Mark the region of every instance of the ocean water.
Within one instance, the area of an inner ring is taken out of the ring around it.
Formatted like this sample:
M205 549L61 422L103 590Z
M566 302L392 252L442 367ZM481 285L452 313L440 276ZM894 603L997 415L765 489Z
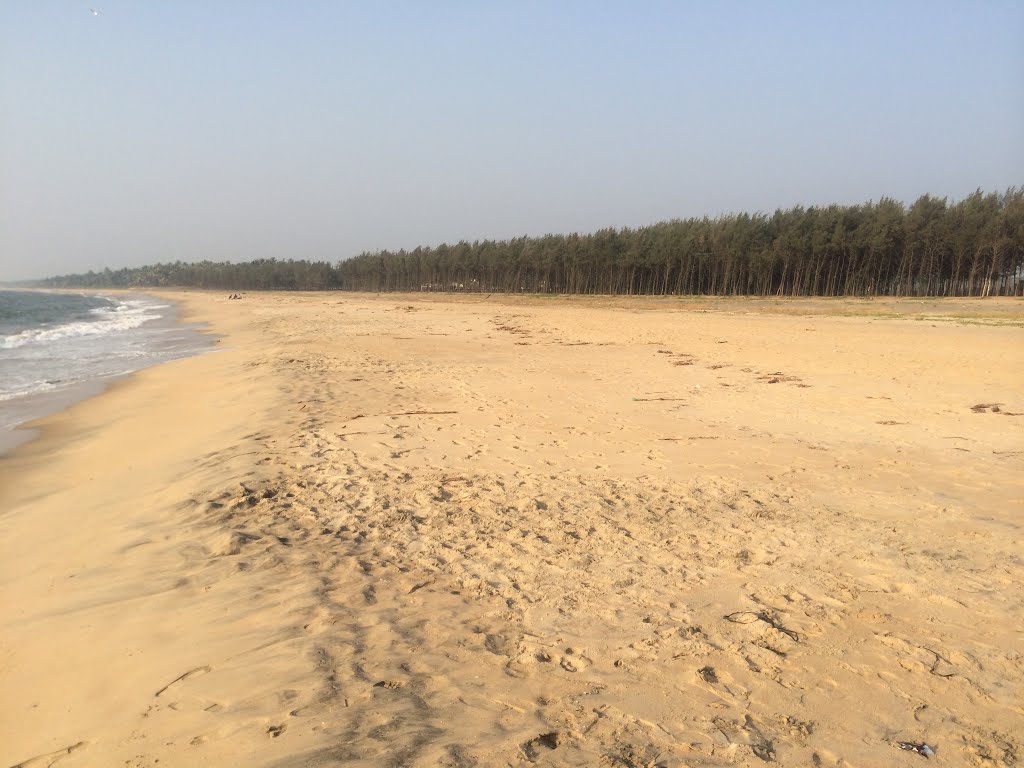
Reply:
M23 432L14 432L15 426L60 409L77 400L96 394L112 379L155 364L210 350L211 342L194 327L178 323L174 306L147 296L108 296L90 293L79 294L0 290L0 452L27 438Z

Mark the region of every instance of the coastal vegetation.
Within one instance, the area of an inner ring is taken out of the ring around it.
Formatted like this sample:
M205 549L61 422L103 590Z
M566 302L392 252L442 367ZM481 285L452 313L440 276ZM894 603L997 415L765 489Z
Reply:
M926 194L909 205L890 198L856 205L798 206L769 213L734 213L714 217L677 219L636 228L606 228L590 234L555 234L365 252L334 264L301 260L260 259L246 263L178 262L47 278L37 286L98 288L185 287L233 290L459 291L637 295L920 296L1021 295L1024 291L1024 187L1013 187L1002 193L976 192L956 202Z

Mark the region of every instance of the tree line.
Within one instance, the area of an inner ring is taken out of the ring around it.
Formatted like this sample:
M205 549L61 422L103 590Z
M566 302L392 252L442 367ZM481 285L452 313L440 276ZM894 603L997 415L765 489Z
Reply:
M475 241L406 250L365 252L337 263L265 259L244 263L177 263L49 278L39 284L52 287L189 287L243 290L463 291L592 294L840 296L845 295L928 296L1022 295L1024 291L1024 188L1012 187L1004 193L976 192L957 202L925 194L909 206L890 198L856 205L800 206L773 212L671 220L639 228L605 229L592 233Z

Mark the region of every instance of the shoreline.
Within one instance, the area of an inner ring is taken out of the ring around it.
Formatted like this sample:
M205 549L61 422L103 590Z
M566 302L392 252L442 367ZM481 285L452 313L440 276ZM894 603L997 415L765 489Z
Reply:
M781 765L916 764L894 741L928 742L951 767L1022 747L1014 731L1024 679L1010 656L1024 609L1019 553L1024 479L1012 475L1024 447L1018 373L1024 369L1024 311L1006 310L1012 325L870 316L744 315L739 301L712 312L514 301L470 302L412 295L254 294L230 303L219 292L150 293L179 302L182 321L206 320L227 349L136 371L95 397L40 420L41 436L0 459L0 504L10 551L0 572L4 665L0 672L0 765L61 758L61 766L239 764L274 766L416 764L598 764L603 760L754 765L768 756Z
M32 422L39 436L4 455L0 462L0 491L8 534L22 546L5 561L0 598L5 606L4 647L9 656L0 683L0 704L6 712L20 712L20 717L7 718L0 734L0 762L33 765L38 756L50 761L65 752L73 765L77 750L92 746L86 764L107 765L118 746L107 741L62 734L104 733L104 722L136 719L152 709L153 692L175 677L177 665L190 663L196 636L179 622L180 604L162 605L160 596L170 594L181 600L187 563L174 546L162 546L161 539L181 542L181 499L187 499L194 443L213 445L220 429L238 428L253 412L253 400L239 402L219 396L213 374L222 368L221 355L196 355L141 369L109 383L101 393ZM203 649L237 640L212 623L201 633ZM203 537L220 535L220 531L201 521L184 535L198 547ZM221 600L216 611L221 618L230 613L230 605ZM230 462L216 466L216 475L231 475ZM21 691L36 691L27 710ZM11 663L9 653L17 647L21 663ZM70 680L73 692L57 693ZM221 764L232 763L225 749ZM206 619L186 610L193 621ZM54 577L63 587L53 591Z
M159 300L170 303L169 311L146 324L146 331L162 327L175 331L174 338L160 340L160 347L153 346L149 352L150 359L140 368L114 374L109 374L74 382L56 390L22 395L4 403L20 412L15 421L0 425L0 458L20 446L35 439L39 433L34 424L50 415L66 410L78 402L101 395L112 384L141 370L184 357L203 354L213 350L217 342L213 335L205 332L198 323L187 323L180 316L180 304L165 297ZM88 291L55 289L41 292L54 293L69 293L107 297L137 297L156 298L156 294L132 290ZM29 289L20 289L26 292L35 292ZM172 352L176 346L183 348Z

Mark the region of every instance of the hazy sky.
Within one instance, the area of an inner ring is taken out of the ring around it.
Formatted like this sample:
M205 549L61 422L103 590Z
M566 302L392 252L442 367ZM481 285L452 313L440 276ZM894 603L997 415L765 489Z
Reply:
M370 249L651 223L661 219L832 202L860 202L886 195L909 201L926 192L959 198L979 187L989 192L1024 183L1024 2L966 2L662 2L340 2L237 0L0 0L0 280L171 260L282 258L340 259Z

